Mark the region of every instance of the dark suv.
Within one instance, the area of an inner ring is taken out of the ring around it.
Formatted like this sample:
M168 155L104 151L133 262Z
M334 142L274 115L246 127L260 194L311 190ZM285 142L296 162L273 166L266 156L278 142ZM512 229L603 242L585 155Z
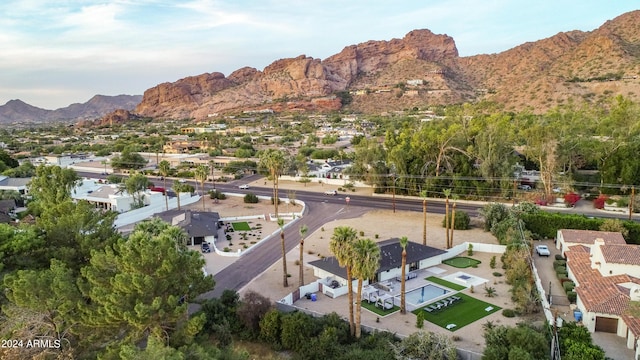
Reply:
M211 248L209 244L210 243L204 242L201 245L201 249L202 253L209 253L211 252Z

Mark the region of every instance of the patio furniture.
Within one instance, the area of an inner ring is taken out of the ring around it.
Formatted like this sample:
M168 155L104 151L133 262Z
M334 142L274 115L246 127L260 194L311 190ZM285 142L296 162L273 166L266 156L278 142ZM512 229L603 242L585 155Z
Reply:
M452 298L456 300L457 301L459 301L463 299L457 296L452 296Z
M425 310L426 311L430 313L431 313L435 311L436 310L430 307L426 307Z
M456 327L458 325L451 323L453 324L449 324L445 327L449 330L450 330Z

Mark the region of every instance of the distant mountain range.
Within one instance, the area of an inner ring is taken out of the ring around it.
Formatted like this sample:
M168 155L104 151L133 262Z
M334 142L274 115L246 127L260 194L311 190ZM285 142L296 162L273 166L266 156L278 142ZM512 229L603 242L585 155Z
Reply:
M51 111L36 108L14 99L0 108L0 123L14 122L87 119L100 117L115 109L130 110L132 116L202 120L219 114L240 112L323 111L345 110L362 113L371 113L485 100L501 104L505 111L529 111L540 113L562 104L594 104L619 94L640 102L640 10L623 14L590 32L576 31L562 32L548 38L523 44L500 53L460 57L453 38L426 30L413 30L400 39L385 41L371 41L346 47L339 53L322 60L303 55L293 58L276 60L262 71L245 66L226 76L220 72L207 73L160 84L145 91L143 96L97 96L86 103ZM126 120L130 113L118 111L116 121Z
M72 104L66 107L53 110L48 110L32 106L20 100L11 100L4 105L0 106L0 124L31 124L46 123L54 121L66 121L73 122L83 120L90 120L102 117L107 114L117 109L133 110L142 100L142 95L120 95L114 96L96 95L86 102L81 104L79 103Z

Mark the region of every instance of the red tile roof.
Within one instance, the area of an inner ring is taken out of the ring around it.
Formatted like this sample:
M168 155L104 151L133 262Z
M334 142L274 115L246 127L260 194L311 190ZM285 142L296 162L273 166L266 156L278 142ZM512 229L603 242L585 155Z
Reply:
M635 265L640 266L640 246L632 245L607 245L605 246L601 246L601 249L603 256L607 263L623 264L630 265Z
M567 254L567 265L571 270L576 279L577 285L575 289L586 310L592 312L616 315L623 315L627 308L630 300L629 295L629 289L618 285L624 283L637 282L639 279L626 275L619 275L603 277L597 269L591 269L590 253L583 251L582 246L571 247Z
M627 244L620 232L611 232L599 231L585 230L561 229L560 231L565 242L575 243L592 244L594 243L595 239L603 239L605 244Z

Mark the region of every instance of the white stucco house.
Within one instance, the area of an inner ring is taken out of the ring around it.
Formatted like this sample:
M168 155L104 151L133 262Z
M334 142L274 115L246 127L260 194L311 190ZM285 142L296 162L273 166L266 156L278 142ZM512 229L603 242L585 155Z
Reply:
M395 279L401 277L402 251L398 238L392 238L378 243L381 253L380 264L379 268L372 281L376 283ZM441 264L443 259L442 255L447 253L446 251L417 243L409 241L407 245L406 274L409 274L413 271L424 269ZM335 256L322 259L310 262L309 265L314 269L314 276L320 279L324 279L327 284L331 284L335 280L340 287L347 285L346 269L340 266ZM336 294L325 286L322 292L332 297L336 297ZM362 284L368 285L370 281L366 281ZM357 286L355 279L352 285Z
M78 186L72 192L72 198L76 200L85 200L95 205L96 208L110 210L122 213L131 210L134 202L133 196L125 191L121 191L118 185L114 184L107 184L98 179L82 179ZM164 205L164 196L162 192L152 191L148 189L142 193L142 200L145 206L159 204Z
M614 333L621 337L626 338L626 344L629 349L634 349L636 357L640 356L640 318L630 315L627 311L630 301L640 301L640 246L625 244L621 234L608 232L573 230L558 230L557 246L566 255L568 276L576 285L575 290L577 295L576 306L582 313L582 323L591 332L603 332Z

